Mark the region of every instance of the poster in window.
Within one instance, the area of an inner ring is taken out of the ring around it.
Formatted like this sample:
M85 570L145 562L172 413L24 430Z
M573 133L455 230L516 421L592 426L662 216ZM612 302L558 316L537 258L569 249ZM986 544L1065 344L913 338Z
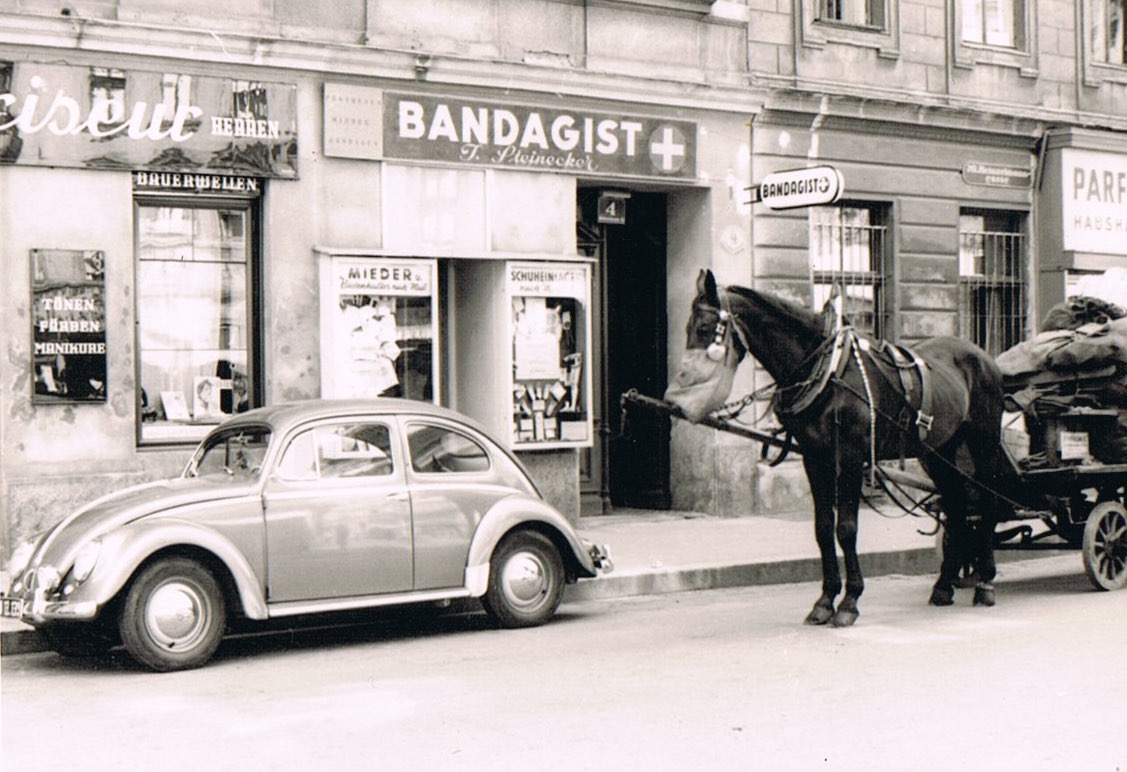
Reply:
M434 260L332 255L323 257L321 267L322 377L322 397L333 398L390 396L429 401L437 401L437 264Z
M586 356L590 348L590 272L587 263L510 263L507 267L507 292L511 309L512 373L512 438L514 447L589 447L592 439L592 427L589 409L590 377Z
M99 250L31 249L30 254L31 297L33 400L34 404L105 402L107 370L105 287L105 254Z

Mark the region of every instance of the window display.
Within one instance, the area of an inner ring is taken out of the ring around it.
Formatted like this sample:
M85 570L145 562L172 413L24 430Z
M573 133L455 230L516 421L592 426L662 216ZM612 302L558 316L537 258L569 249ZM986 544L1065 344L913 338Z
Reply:
M48 404L60 402L104 402L106 398L106 358L105 255L99 250L52 250L32 249L31 254L32 325L32 368L34 379L33 404Z
M392 396L428 401L437 401L437 269L435 260L428 260L341 256L323 256L321 265L322 397L330 398Z
M540 447L590 446L592 439L592 428L589 407L590 378L585 358L590 349L590 268L585 264L539 263L509 263L507 274L507 287L511 310L512 372L512 436L515 447Z
M138 343L140 366L140 436L142 442L196 441L226 416L247 410L251 405L250 265L249 210L238 207L167 206L143 204L137 207L137 283Z

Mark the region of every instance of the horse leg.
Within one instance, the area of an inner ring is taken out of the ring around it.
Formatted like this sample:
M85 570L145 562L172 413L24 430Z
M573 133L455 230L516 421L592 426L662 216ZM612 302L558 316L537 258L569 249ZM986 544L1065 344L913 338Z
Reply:
M841 580L835 547L834 514L834 476L833 465L813 460L809 454L803 460L811 490L815 510L814 515L815 534L821 557L823 581L822 593L805 619L805 624L824 625L834 617L834 600L841 590Z
M832 620L833 627L850 627L860 614L856 604L864 589L864 582L857 547L858 517L862 479L862 470L859 464L840 471L838 483L837 513L838 517L836 530L837 540L842 549L846 571L845 594Z
M955 583L967 553L968 539L966 515L967 501L965 489L959 472L941 461L927 465L928 471L940 493L943 509L946 515L944 550L938 578L929 599L929 605L948 606L953 604Z
M976 569L977 582L973 602L974 606L995 606L995 592L993 581L996 575L993 541L998 515L997 510L1004 505L990 490L981 489L978 493L980 521L973 530L971 547ZM968 445L974 461L976 479L993 488L1000 484L1003 459L1000 438L994 433L970 440Z

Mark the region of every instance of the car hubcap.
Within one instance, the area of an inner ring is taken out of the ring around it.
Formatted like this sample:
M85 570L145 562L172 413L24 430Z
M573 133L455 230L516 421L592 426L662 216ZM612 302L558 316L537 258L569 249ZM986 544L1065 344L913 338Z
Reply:
M210 609L197 587L181 581L173 581L160 586L152 595L146 609L146 626L156 643L164 648L172 650L190 648L201 636L208 623Z
M548 589L548 571L542 560L537 555L527 552L521 552L512 556L505 566L502 578L503 589L507 598L514 606L527 608L534 606L542 601Z

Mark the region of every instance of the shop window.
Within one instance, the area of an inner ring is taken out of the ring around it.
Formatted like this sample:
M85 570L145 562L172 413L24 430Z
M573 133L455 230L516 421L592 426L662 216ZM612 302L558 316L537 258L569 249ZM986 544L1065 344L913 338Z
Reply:
M995 356L1020 342L1024 335L1026 308L1024 214L1010 212L964 210L959 217L959 314L960 334Z
M137 346L139 366L140 439L141 443L195 441L226 416L246 410L255 403L257 389L253 351L255 332L252 284L257 272L254 262L252 209L250 203L234 202L206 206L197 202L183 203L139 202L136 211L137 291Z
M962 0L961 11L962 42L1009 48L1020 49L1024 48L1024 22L1025 16L1023 0Z
M1124 30L1127 23L1127 0L1092 0L1088 31L1090 55L1094 61L1104 64L1122 66L1127 64L1127 35Z
M817 0L816 9L816 20L820 22L829 22L838 23L850 26L883 29L885 25L885 0Z
M885 293L885 267L887 263L887 206L849 203L835 206L814 207L810 208L810 251L815 307L821 310L835 284L842 288L846 315L854 326L879 338L883 336L886 324Z

